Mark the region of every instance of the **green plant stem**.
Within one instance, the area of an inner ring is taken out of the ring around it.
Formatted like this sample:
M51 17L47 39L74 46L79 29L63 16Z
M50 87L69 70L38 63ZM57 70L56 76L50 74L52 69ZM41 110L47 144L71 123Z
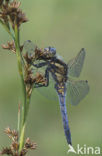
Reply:
M0 20L0 22L4 28L9 34L13 39L15 43L16 53L17 57L18 67L19 72L22 84L23 92L24 99L22 109L22 119L20 120L21 115L19 111L18 113L18 133L20 133L19 136L20 136L19 141L19 153L22 149L24 144L24 137L25 133L26 121L28 113L30 102L30 96L27 96L26 90L26 86L24 82L23 67L22 57L20 49L20 42L19 33L19 29L15 23L15 27L14 30L15 36L12 34L8 26L6 25ZM19 130L20 128L19 128L20 126L21 125L21 130Z
M17 25L15 25L15 41L16 51L18 63L19 74L20 74L22 85L23 87L24 99L22 111L22 118L20 122L21 122L21 128L19 142L19 152L22 150L24 143L25 129L26 125L26 121L28 113L30 102L30 96L27 95L26 90L26 86L24 82L23 68L22 57L20 50L20 45L19 41L20 43L19 36L19 31Z
M26 107L25 116L23 116L23 120L22 123L23 121L20 135L19 148L19 153L22 149L24 144L24 137L25 133L26 121L29 109L30 101L30 97L27 97L26 100Z
M15 42L16 52L18 64L18 68L22 84L23 92L24 96L24 100L23 104L22 113L21 126L20 137L19 142L20 146L19 151L21 151L23 146L24 138L25 128L26 114L26 89L24 81L23 73L22 62L22 58L20 50L20 45L19 41L20 43L19 34L19 30L16 24L15 26Z
M20 130L20 125L21 113L20 102L18 105L18 118L17 129L18 133Z

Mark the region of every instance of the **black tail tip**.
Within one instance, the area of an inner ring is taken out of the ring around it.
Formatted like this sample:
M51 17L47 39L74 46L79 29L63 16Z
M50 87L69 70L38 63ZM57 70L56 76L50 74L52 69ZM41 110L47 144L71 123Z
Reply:
M72 146L72 142L67 143Z

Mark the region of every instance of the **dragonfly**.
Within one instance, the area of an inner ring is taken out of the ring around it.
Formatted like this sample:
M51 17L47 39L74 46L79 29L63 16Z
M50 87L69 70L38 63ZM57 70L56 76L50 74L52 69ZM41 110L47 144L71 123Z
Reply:
M71 134L67 112L66 103L66 96L72 105L76 105L87 95L89 91L89 87L88 82L87 80L79 80L73 79L79 77L82 70L85 58L86 52L84 48L82 48L75 58L71 59L68 63L66 63L59 57L58 56L56 52L56 48L52 47L48 47L43 49L43 50L38 48L34 45L32 41L28 40L24 42L24 48L29 55L29 57L33 57L34 59L34 61L32 61L32 66L38 69L41 68L45 67L44 72L44 76L46 80L46 83L44 84L39 84L33 87L36 87L34 88L44 87L49 88L50 83L49 80L49 75L50 73L54 81L54 89L55 89L58 96L60 107L62 118L65 136L66 136L67 143L70 145L72 145ZM35 62L38 61L37 63Z

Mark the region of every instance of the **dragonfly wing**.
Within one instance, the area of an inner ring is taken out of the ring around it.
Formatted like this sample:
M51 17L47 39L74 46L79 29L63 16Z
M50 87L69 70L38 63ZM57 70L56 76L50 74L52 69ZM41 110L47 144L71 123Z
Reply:
M29 56L34 55L34 53L36 46L32 41L28 40L24 42L23 49L24 47L25 52L27 52Z
M72 105L76 105L88 94L89 90L89 88L88 81L81 80L79 81L74 81L70 80L68 81L67 90L67 96L68 100Z
M85 57L85 53L86 53L84 48L83 47L76 57L68 62L68 70L69 68L68 73L69 75L75 77L79 77L80 74L83 66Z

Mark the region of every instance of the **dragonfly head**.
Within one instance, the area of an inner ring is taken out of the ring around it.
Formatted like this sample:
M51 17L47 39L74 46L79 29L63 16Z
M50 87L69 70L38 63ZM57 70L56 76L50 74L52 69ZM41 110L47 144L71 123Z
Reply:
M50 47L44 48L45 52L47 52L48 55L53 57L54 56L56 55L56 48L52 47L48 46Z

